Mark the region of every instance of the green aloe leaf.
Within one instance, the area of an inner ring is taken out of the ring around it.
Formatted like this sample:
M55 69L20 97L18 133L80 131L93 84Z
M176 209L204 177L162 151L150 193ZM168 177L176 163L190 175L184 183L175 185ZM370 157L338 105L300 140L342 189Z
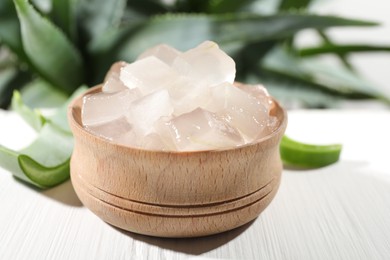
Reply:
M38 163L30 157L22 154L23 155L19 155L18 160L20 167L26 175L33 183L38 184L43 188L47 188L55 186L69 179L69 172L70 170L69 159L61 164L54 167L46 167Z
M81 56L75 48L61 31L57 28L47 19L41 16L27 0L14 0L20 22L23 47L26 54L37 73L52 84L62 89L68 93L71 93L82 83L84 72Z
M13 94L12 103L12 109L18 113L31 127L37 131L41 130L41 129L45 123L46 120L38 109L31 109L23 103L20 93L20 92L15 90Z
M298 9L300 9L305 8L309 6L309 5L312 0L283 0L280 2L279 9L280 10Z
M76 15L77 11L76 9L78 0L52 0L52 9L50 15L54 23L65 32L68 37L72 42L76 42L77 38L77 23L76 25L77 19Z
M278 8L279 12L291 11L292 9L293 11L298 10L302 11L306 9L308 9L307 8L311 2L311 0L281 0ZM286 39L285 43L293 47L294 39L295 35L293 35L287 39Z
M80 87L68 98L68 99L52 116L48 118L49 121L63 130L67 132L71 133L70 127L68 123L67 116L67 112L68 106L72 100L88 89L88 87L84 85Z
M54 86L50 84L46 81L40 78L37 78L22 87L21 91L21 96L25 105L32 108L58 108L60 105L65 103L69 97L68 95Z
M19 23L16 17L12 17L11 15L1 15L0 18L0 40L5 44L13 51L17 54L21 56L22 56L24 52L23 49L21 42L19 27Z
M20 25L16 13L15 7L12 0L2 0L0 3L0 41L7 45L15 54L17 54L20 59L25 60L25 54L23 49L21 37L20 32Z
M10 104L12 94L15 89L19 89L29 81L31 80L31 76L30 73L26 72L27 71L20 70L14 67L6 67L8 68L0 69L0 108L7 109Z
M14 79L17 73L16 69L11 67L9 68L4 68L0 70L0 108L7 108L9 99L12 94L12 87L9 83Z
M238 14L232 15L228 14L218 15L173 15L170 14L158 16L145 22L136 32L131 32L129 38L120 37L121 45L116 56L129 61L134 60L138 54L146 48L163 42L182 50L186 50L195 46L201 42L208 39L218 42L222 47L226 44L237 42L248 43L288 38L300 30L308 28L321 29L334 26L366 26L375 25L375 23L354 20L350 20L331 16L322 16L303 14L281 14L266 16L261 16L253 14Z
M101 34L89 44L88 49L94 58L92 63L94 75L98 78L94 82L101 81L104 73L113 62L120 60L132 61L147 48L161 43L165 43L181 50L187 50L206 40L213 40L220 44L222 49L228 50L233 45L242 45L289 38L297 32L303 29L310 28L320 29L335 26L371 26L376 24L371 22L345 19L331 16L322 16L303 14L282 14L263 16L255 14L215 14L211 15L199 14L164 14L147 20L128 23L121 27Z
M283 136L280 146L280 154L284 165L289 167L310 168L317 168L327 166L336 162L339 160L341 151L343 146L339 144L325 145L318 145L308 144L296 141L286 136Z
M90 67L91 73L94 77L92 79L92 85L98 84L102 82L105 75L108 70L113 63L121 59L121 57L117 54L119 49L122 47L123 43L126 39L130 38L143 26L143 21L138 21L136 22L129 23L122 27L110 30L100 35L92 41L90 43L88 46L88 52L92 54L91 57Z
M19 153L13 150L7 148L1 145L0 146L0 166L5 169L9 171L17 178L34 185L39 187L43 187L42 186L38 184L34 184L24 173L21 169L18 161Z
M349 61L347 55L343 54L336 54L338 57L341 63L347 68L353 71L353 66ZM322 38L323 43L327 45L333 45L333 41L331 39L324 31L318 30L317 31L318 35Z
M384 46L386 45L381 46L361 44L348 44L344 45L332 44L327 44L323 45L314 47L303 48L299 50L298 51L299 56L304 57L326 54L334 54L343 55L355 53L360 52L386 52L390 51L390 46Z
M278 7L279 8L280 1L270 0L263 0L259 1L255 1L247 6L246 6L243 8L242 9L243 12L259 14L260 15L270 15L275 14L279 11Z
M28 147L18 152L12 150L0 145L0 166L11 172L16 177L22 180L40 188L48 188L58 184L69 178L69 160L72 150L73 139L71 134L66 132L50 123L47 123L42 129L37 139Z
M79 18L82 22L81 24L86 34L86 42L107 31L118 26L124 13L126 5L127 0L113 0L109 1L105 0L88 0L82 2L80 6L80 13Z
M39 188L48 188L61 183L69 178L69 166L70 158L73 148L73 137L66 123L66 114L68 104L70 101L63 105L53 117L46 119L44 124L40 130L39 134L36 140L32 142L29 146L19 151L14 151L5 147L0 145L0 166L11 172L15 177ZM27 113L23 110L24 118L29 117L29 121L36 119L37 115L32 113ZM85 91L85 86L75 91L75 95L79 95L81 91ZM14 98L18 99L18 95ZM23 107L24 104L19 105ZM74 98L73 95L70 99Z
M335 65L333 66L326 65L317 60L301 59L281 46L271 51L267 55L263 60L261 65L263 70L272 72L278 74L284 75L288 77L299 79L306 82L310 82L319 87L326 88L333 92L339 92L341 96L353 98L377 98L389 101L390 97L384 96L387 94L379 92L371 83L366 81L351 71L343 67Z
M44 126L40 132L38 138L28 146L20 151L20 154L26 155L30 157L38 163L48 168L57 166L63 163L68 160L71 154L73 147L73 139L72 134L64 130L52 123L48 122Z
M208 3L209 1L188 0L187 0L177 0L175 3L175 9L179 12L187 12L204 13L206 9L207 11Z
M133 0L131 1L127 1L127 6L126 10L127 14L126 13L124 19L132 19L141 17L145 18L152 15L158 14L165 13L173 9L173 7L174 3L165 3L164 1L148 0Z
M52 7L52 1L54 0L29 0L34 7L41 13L45 15L49 13Z
M207 1L208 5L207 4L207 8L205 11L209 13L232 13L240 11L243 8L255 2L255 0L243 0L239 1L235 0L215 0L213 1Z
M291 108L303 106L311 108L328 107L337 105L342 99L349 98L361 98L359 97L355 97L329 89L325 86L314 83L309 80L303 80L299 78L281 73L265 70L267 69L262 68L261 73L251 73L246 77L244 81L249 83L258 84L260 83L266 86L271 95L273 96L285 106Z
M273 40L265 41L248 44L242 47L238 52L234 52L230 54L236 63L236 67L237 75L236 80L239 81L246 82L245 77L252 71L256 71L258 66L259 61L263 59L266 54L273 49L276 44L277 46L277 41Z

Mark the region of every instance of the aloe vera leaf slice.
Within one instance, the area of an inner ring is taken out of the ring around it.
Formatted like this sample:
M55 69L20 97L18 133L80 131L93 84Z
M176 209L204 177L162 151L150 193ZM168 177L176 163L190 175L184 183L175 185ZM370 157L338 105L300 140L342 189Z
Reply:
M342 145L338 144L324 145L317 145L304 143L296 141L286 136L285 135L282 139L280 146L280 154L284 165L292 167L307 168L317 168L326 166L334 163L338 161L340 157L340 154L342 149Z

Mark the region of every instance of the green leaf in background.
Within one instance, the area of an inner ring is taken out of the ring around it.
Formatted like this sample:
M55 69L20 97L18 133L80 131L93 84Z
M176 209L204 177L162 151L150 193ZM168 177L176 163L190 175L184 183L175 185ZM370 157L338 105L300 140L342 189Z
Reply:
M18 55L19 58L23 60L25 59L25 55L22 44L20 32L20 25L17 17L15 8L12 0L2 0L0 3L0 41L7 45L14 53Z
M241 48L233 54L236 65L237 76L236 77L236 81L247 82L246 78L251 72L256 71L256 64L266 56L269 51L272 50L277 43L277 41L273 40L258 42L246 45L245 48ZM253 83L258 85L259 81Z
M15 71L27 71L34 87L39 84L50 86L47 90L58 89L68 96L82 83L91 86L101 83L108 68L117 60L134 61L137 56L146 49L161 43L165 43L181 50L192 48L205 40L214 40L235 60L237 65L237 78L243 81L249 73L255 73L266 54L276 45L287 44L290 50L296 51L293 39L302 29L313 29L323 35L324 48L310 51L330 52L337 55L347 68L352 67L345 54L349 46L342 48L329 47L334 42L322 32L330 27L345 26L369 26L377 24L369 22L307 13L310 0L245 0L241 1L227 0L200 1L196 0L178 0L174 1L158 0L110 0L2 0L0 4L0 54L4 45L14 53L14 63L5 69L11 68ZM0 88L1 107L7 107L13 90L23 88L25 84L19 85L4 83ZM25 91L31 94L31 84L26 84L30 91ZM352 97L348 95L339 95L345 98ZM355 87L346 86L351 90ZM297 78L301 75L291 75ZM389 50L386 46L382 50Z
M209 1L187 0L177 0L174 4L174 8L176 12L181 13L185 12L188 13L202 13L213 14L220 13L218 14L225 13L235 13L239 12L245 8L249 8L251 4L255 2L260 2L255 0L242 0L238 1L234 0L215 0ZM159 2L164 2L163 0Z
M317 168L326 166L334 163L338 161L339 159L342 147L340 144L326 145L315 145L298 142L286 136L283 136L280 146L280 154L284 165L289 167L308 168Z
M12 103L12 109L18 113L31 127L37 131L41 130L42 126L44 125L46 120L38 109L31 109L23 103L21 96L19 92L15 90L13 94Z
M77 22L76 16L77 10L76 11L78 0L52 0L52 9L50 15L52 17L52 21L60 28L63 30L70 40L75 43L77 39L77 26L76 22Z
M243 0L239 1L235 0L215 0L213 1L205 1L207 4L205 12L210 13L232 13L236 12L240 10L244 7L256 1L252 0Z
M49 13L52 7L52 0L29 0L34 7L41 13L45 15Z
M382 93L372 84L345 67L335 65L335 66L326 65L317 60L303 60L302 64L305 68L308 73L312 78L314 82L320 83L332 89L340 92L349 93L354 95L371 96L371 98L374 98L382 100L390 104L390 96L386 96L386 93Z
M64 104L52 117L44 119L44 123L40 129L37 139L25 148L19 151L14 151L5 147L0 145L0 166L8 170L16 177L39 188L48 188L61 183L69 178L69 163L73 148L73 137L67 124L66 114L68 104L74 97L73 95L69 101ZM13 98L16 109L26 121L33 125L38 123L40 115L33 112L23 104L17 91ZM75 93L76 96L87 88L81 87Z
M321 108L335 105L345 98L346 94L331 90L321 85L295 77L283 74L265 70L264 69L259 73L251 73L245 78L245 82L253 84L257 84L260 83L267 87L268 92L285 106L291 108L298 108L304 106L310 108ZM349 95L348 98L352 98Z
M25 105L32 108L57 108L61 104L65 103L69 97L68 95L54 86L50 84L46 81L40 78L37 78L22 87L21 91L21 96Z
M10 103L10 100L12 96L12 94L15 89L19 89L31 80L31 76L29 72L24 71L14 67L9 67L2 69L0 69L0 108L5 109L7 109Z
M165 1L153 0L134 0L130 1L127 1L127 7L124 14L123 20L126 21L137 19L147 19L148 17L153 15L165 13L173 10L175 4L179 2L174 3L170 3Z
M86 0L82 2L81 9L83 10L81 19L83 20L82 26L86 35L87 41L94 38L99 35L105 33L109 30L118 26L119 25L125 9L127 0Z
M282 77L287 77L309 83L313 87L320 88L329 93L338 94L339 97L358 98L378 98L386 101L390 100L390 97L388 97L376 90L374 86L358 76L353 72L343 67L335 65L332 66L323 64L317 60L301 59L293 53L282 47L277 47L269 53L267 55L262 62L262 72L269 72ZM333 104L329 103L328 106Z
M101 78L103 73L108 69L109 65L118 60L132 61L147 48L161 43L165 43L174 47L180 50L190 49L205 40L212 40L220 44L222 49L229 47L229 45L239 43L243 44L258 43L265 41L282 39L293 35L300 30L307 28L321 29L336 26L372 26L376 23L346 19L330 16L321 16L305 14L279 14L266 16L262 16L253 14L221 14L217 15L191 14L167 14L156 16L153 18L123 27L106 34L102 34L92 42L89 47L89 51L95 58L94 62L96 74ZM107 46L115 46L113 49Z
M279 9L280 10L285 10L298 9L305 8L310 4L311 0L283 0L280 2Z
M177 0L175 3L175 7L178 12L193 13L201 13L205 11L203 10L207 10L208 4L209 1L205 1L189 0Z
M223 47L226 44L233 42L243 42L248 43L278 39L290 36L303 29L309 28L320 29L337 26L372 26L376 23L353 20L330 16L320 16L304 14L291 14L263 16L251 14L240 14L232 15L228 14L218 15L191 15L179 14L177 15L161 15L145 22L137 32L123 42L116 57L121 57L126 60L131 61L135 59L146 47L150 47L163 42L182 50L190 49L205 40L212 40L218 43Z
M0 71L0 108L7 108L9 104L8 103L9 97L13 94L9 92L13 89L9 86L11 81L16 78L15 77L17 73L17 72L14 68L10 67L12 68L2 68Z
M27 0L14 0L21 26L21 31L23 46L26 54L37 72L50 83L62 89L68 93L71 93L83 82L84 70L81 57L77 50L69 41L62 32L55 27L49 20L41 16Z
M373 45L359 44L348 44L344 45L334 44L326 44L320 46L303 48L298 50L298 54L302 57L306 57L325 54L339 54L343 55L356 53L361 52L386 52L390 51L390 46Z
M336 54L336 55L345 67L352 71L353 70L353 65L350 63L346 54ZM322 38L323 43L327 45L332 45L334 44L330 37L323 31L319 30L317 30L318 35Z
M51 123L55 124L58 127L65 131L70 133L71 131L68 123L67 116L67 112L68 106L73 99L80 95L87 90L87 86L83 85L84 86L79 87L68 99L49 119Z

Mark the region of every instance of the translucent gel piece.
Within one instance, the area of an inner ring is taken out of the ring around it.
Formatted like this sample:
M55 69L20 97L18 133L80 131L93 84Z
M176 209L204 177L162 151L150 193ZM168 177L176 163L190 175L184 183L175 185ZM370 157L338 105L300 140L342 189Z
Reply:
M229 125L226 121L212 113L200 108L172 119L167 125L175 143L177 150L182 151L211 150L220 149L242 145L244 141L239 132L234 128Z
M213 87L211 91L214 102L206 106L207 109L225 118L230 124L241 132L248 143L264 135L266 129L268 117L268 110L262 105L260 101L255 98L251 95L228 83L224 83L217 86Z
M168 88L168 91L174 105L174 116L178 116L182 114L190 112L198 108L203 104L210 102L210 94L209 87L205 85L197 85L195 82L183 77L181 77Z
M130 107L130 103L138 97L137 92L127 89L122 91L113 93L106 93L102 92L88 95L83 98L82 121L84 126L88 126L96 124L102 124L116 119L124 115L128 111Z
M143 97L133 102L130 107L128 111L128 119L130 123L134 126L134 130L139 138L143 138L154 131L153 125L162 117L171 116L173 112L173 107L167 90L161 90L148 95Z
M108 93L112 93L124 90L127 88L120 79L120 73L121 69L127 65L129 63L127 63L123 61L119 61L119 62L114 63L110 68L105 77L103 87L102 86L102 91Z
M157 58L168 65L169 66L171 66L176 58L177 57L181 54L181 52L172 47L165 44L161 44L147 50L140 55L138 56L138 60L143 59L147 57L153 56Z
M154 57L147 57L147 58L139 60L122 68L120 75L120 79L127 87L131 89L138 88L143 95L146 95L162 89L168 85L176 80L180 76L166 64L160 60Z
M111 121L109 121L101 124L97 124L84 127L92 133L99 136L109 140L114 141L121 136L127 133L132 130L132 127L127 120L126 117L123 116Z
M273 102L271 97L266 88L262 85L258 84L254 85L244 84L237 84L236 82L235 86L251 95L260 101L263 106L269 111Z
M233 83L236 71L234 61L227 54L220 50L217 44L210 41L206 41L198 46L183 53L176 58L172 66L181 75L197 81L200 84L210 86L219 84L225 82Z

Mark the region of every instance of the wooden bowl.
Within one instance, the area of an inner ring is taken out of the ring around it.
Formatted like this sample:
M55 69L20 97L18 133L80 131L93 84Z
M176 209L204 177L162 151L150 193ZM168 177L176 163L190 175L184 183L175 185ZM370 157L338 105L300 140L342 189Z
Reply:
M193 237L214 234L238 227L256 218L268 205L276 194L280 182L282 167L279 152L279 144L287 124L286 112L277 102L271 111L279 120L280 124L274 132L252 144L225 150L190 152L177 152L151 151L128 147L112 143L85 130L82 125L81 116L82 96L69 105L68 118L75 140L74 150L71 160L71 179L76 193L85 206L105 221L120 228L137 233L163 237ZM87 91L84 95L101 91L101 85Z

